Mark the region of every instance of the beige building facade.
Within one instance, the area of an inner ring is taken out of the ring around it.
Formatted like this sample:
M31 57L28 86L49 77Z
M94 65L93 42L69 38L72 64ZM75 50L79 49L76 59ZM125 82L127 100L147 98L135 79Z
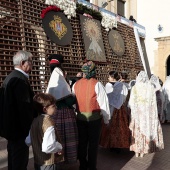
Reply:
M154 1L156 0L126 0L126 16L127 18L130 14L134 16L138 23L144 26L146 30L146 35L145 42L147 54L151 71L151 73L156 75L161 78L162 81L164 81L166 77L166 76L170 75L170 63L168 59L169 59L170 51L170 23L168 18L169 14L169 11L170 1L168 0Z
M106 1L108 4L105 8L105 9L114 13L117 14L117 9L118 11L117 5L118 7L118 1L120 0L111 0L113 1L109 0L90 0L90 3L92 3L100 7L102 7L102 6ZM126 0L121 0L122 2L126 2Z
M125 7L125 17L128 18L132 15L136 20L137 18L137 0L126 0Z
M170 54L170 36L166 36L166 37L155 38L155 40L158 44L158 48L159 49L155 50L154 57L155 55L155 59L154 66L155 66L153 70L154 70L154 74L159 76L163 81L165 80L166 76L170 75L170 61L169 63L170 57L169 58Z

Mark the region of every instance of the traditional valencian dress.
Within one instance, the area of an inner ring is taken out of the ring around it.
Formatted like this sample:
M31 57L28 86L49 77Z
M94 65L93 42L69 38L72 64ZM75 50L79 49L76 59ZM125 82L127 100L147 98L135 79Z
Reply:
M71 91L70 87L66 81L63 74L62 70L60 68L56 67L53 71L50 78L46 92L54 96L57 100L57 113L54 117L55 120L57 125L58 131L60 135L62 140L62 144L64 151L65 161L68 163L75 162L77 159L78 136L78 133L76 121L76 115L74 111L74 109L72 105L75 104L75 99L72 94Z
M165 120L164 111L164 100L165 102L164 96L162 91L161 86L159 82L159 78L157 76L153 75L152 75L150 79L150 81L154 87L156 94L157 106L159 119L162 124Z
M131 119L129 127L131 131L131 141L130 150L141 154L141 155L154 152L159 151L164 148L163 138L161 125L158 117L158 113L157 106L155 90L153 86L149 80L146 73L142 70L138 75L137 79L136 80L136 84L132 87L129 101L129 105L131 109Z
M164 108L165 120L169 121L170 119L170 76L167 76L162 88L162 90L164 97Z
M109 126L107 126L103 124L102 129L100 144L102 147L107 148L129 148L130 131L128 125L128 118L126 106L124 105L128 91L127 87L121 82L108 82L105 87L109 101L110 110L111 114L112 117L110 121Z
M79 140L78 147L78 157L80 164L79 170L96 170L97 162L98 147L101 129L101 122L103 118L104 124L108 124L110 119L110 113L108 99L105 89L101 82L97 81L95 77L96 73L95 68L96 70L95 63L91 61L86 62L82 67L83 74L83 78L79 80L74 84L72 89L76 96L77 100L76 108L77 110L77 120Z

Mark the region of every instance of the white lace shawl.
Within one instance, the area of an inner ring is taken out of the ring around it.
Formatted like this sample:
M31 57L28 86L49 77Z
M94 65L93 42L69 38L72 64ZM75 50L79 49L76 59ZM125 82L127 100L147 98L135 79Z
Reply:
M170 76L167 76L165 81L162 87L162 91L163 93L165 102L164 103L164 111L166 108L168 103L170 103Z
M129 105L131 109L131 121L135 121L135 122L140 128L140 132L145 136L148 141L154 140L157 135L158 125L159 122L158 117L157 104L156 99L156 95L155 90L153 86L150 82L147 75L144 71L141 71L138 75L137 80L136 78L136 83L132 88L130 97L129 101Z
M160 120L163 121L164 119L164 115L163 111L165 106L165 98L161 88L161 86L159 82L159 78L157 76L153 75L152 75L150 79L151 84L153 85L156 93L157 101L158 112L160 115ZM160 100L161 102L161 103L159 102Z
M51 94L52 95L58 100L70 95L71 94L71 90L70 87L66 81L63 75L63 73L57 66L53 71L50 78L46 92L47 93Z
M128 95L128 90L126 86L121 82L116 82L113 86L111 83L107 83L105 87L109 102L110 105L117 109L121 109L120 108L126 99L127 93Z
M159 78L157 76L153 75L152 75L150 79L151 83L151 85L152 83L155 89L155 91L157 91L161 89L161 86L159 82Z

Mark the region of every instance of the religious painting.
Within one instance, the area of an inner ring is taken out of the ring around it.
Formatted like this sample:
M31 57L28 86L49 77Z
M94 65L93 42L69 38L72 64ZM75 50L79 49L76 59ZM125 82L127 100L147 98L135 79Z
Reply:
M73 35L72 29L71 25L66 17L62 12L50 11L45 15L45 16L42 21L43 27L46 34L50 39L50 40L59 45L67 45L71 43Z
M109 43L111 47L114 52L115 53L119 56L122 56L124 53L125 52L124 41L122 37L118 32L119 31L113 30L112 29L109 33Z
M106 62L106 58L104 48L102 36L101 29L101 25L99 21L94 19L89 18L82 15L80 15L81 27L82 30L85 47L86 53L86 59L89 60L102 62Z

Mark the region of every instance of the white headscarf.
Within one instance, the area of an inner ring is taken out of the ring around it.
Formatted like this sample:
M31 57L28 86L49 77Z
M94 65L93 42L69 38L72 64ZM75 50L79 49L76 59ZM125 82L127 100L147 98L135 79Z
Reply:
M149 79L145 71L140 71L140 72L137 77L136 79L136 83L146 83L150 80Z
M161 86L159 82L159 78L157 76L153 75L152 75L150 79L151 83L154 85L155 91L157 91L161 89Z
M56 98L56 100L62 99L67 96L71 95L71 91L70 87L66 81L63 75L63 73L60 68L56 67L53 71L50 78L46 92L47 93L51 94L52 95Z
M131 120L134 121L135 121L135 123L139 128L141 133L145 136L148 141L154 140L157 136L158 124L159 123L158 116L157 106L155 90L152 84L151 84L147 75L146 72L142 71L138 74L136 81L136 83L132 88L131 93L129 101L129 105L131 109Z
M165 105L165 101L164 94L163 94L159 80L159 78L157 76L153 75L152 75L150 79L151 84L154 86L156 94L157 99L157 103L158 113L160 116L160 120L163 122L165 118L164 115L164 110L163 112Z
M165 103L164 108L164 110L169 102L170 104L170 76L167 76L165 81L162 87L162 91L165 99Z

